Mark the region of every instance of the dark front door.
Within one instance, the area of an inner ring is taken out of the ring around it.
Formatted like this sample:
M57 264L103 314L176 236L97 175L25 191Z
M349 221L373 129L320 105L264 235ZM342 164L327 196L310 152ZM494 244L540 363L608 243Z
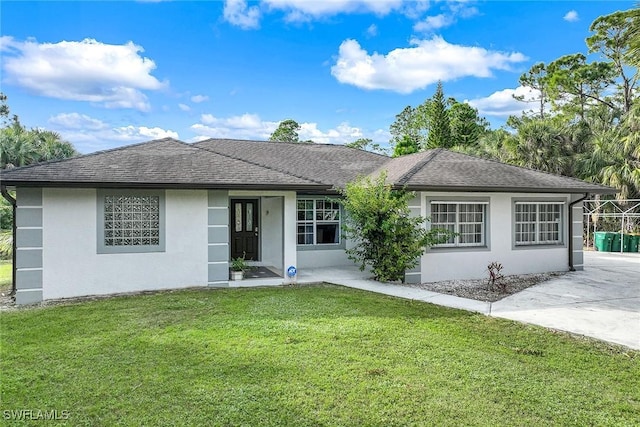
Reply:
M247 260L258 260L259 229L258 218L258 200L252 199L231 199L231 254L232 258L243 257Z

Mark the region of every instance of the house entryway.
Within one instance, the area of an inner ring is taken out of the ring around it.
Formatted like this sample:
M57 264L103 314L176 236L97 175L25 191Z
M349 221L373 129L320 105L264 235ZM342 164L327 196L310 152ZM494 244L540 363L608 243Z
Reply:
M295 254L295 193L291 194L273 191L255 192L237 190L229 192L228 207L228 260L230 264L234 258L244 258L251 269L245 270L244 281L233 281L230 286L247 286L256 281L263 281L268 282L283 278L287 267L296 264L294 256L285 266L285 258L287 254ZM285 228L285 200L289 197L288 209L292 210L288 214L289 223ZM285 248L285 236L289 239L288 248Z
M244 257L246 260L259 261L259 203L258 199L231 199L231 258Z

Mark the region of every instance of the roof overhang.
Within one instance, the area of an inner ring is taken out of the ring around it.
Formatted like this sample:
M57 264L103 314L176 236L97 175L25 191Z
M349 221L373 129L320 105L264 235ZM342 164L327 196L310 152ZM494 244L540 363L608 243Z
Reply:
M52 188L119 188L142 189L210 189L245 190L254 190L309 191L330 192L333 187L329 185L311 184L298 184L294 185L288 184L240 184L218 183L165 183L123 182L88 182L66 181L32 181L10 180L3 180L2 185L9 187Z
M620 192L614 188L601 186L590 188L561 188L557 187L551 188L527 187L496 187L484 186L480 187L460 186L404 186L406 187L397 186L396 189L405 189L411 191L431 191L454 192L481 192L504 193L544 193L565 194L569 193L574 194L582 194L586 193L595 194L615 194Z

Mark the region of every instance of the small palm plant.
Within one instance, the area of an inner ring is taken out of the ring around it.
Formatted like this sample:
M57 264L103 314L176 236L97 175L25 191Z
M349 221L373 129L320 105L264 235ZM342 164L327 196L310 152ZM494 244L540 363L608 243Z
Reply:
M498 262L493 262L488 265L487 269L489 274L489 289L493 291L497 289L503 292L507 291L506 290L506 284L501 280L505 277L501 273L503 269L503 265Z
M248 270L249 266L244 258L245 257L239 257L231 260L231 270L234 271L243 271Z
M245 259L245 255L244 252L242 257L233 258L230 265L231 271L231 280L242 280L243 278L244 271L248 270L250 267Z

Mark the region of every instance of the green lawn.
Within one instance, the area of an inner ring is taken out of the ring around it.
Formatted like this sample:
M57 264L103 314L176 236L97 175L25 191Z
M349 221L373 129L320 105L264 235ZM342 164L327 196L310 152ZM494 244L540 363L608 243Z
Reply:
M328 285L310 287L258 289L194 290L143 295L0 313L1 329L0 356L1 410L69 411L68 425L126 425L319 426L494 425L637 425L640 420L640 353L629 350L495 318Z
M11 261L0 260L0 293L7 293L11 290L12 276L12 266Z

